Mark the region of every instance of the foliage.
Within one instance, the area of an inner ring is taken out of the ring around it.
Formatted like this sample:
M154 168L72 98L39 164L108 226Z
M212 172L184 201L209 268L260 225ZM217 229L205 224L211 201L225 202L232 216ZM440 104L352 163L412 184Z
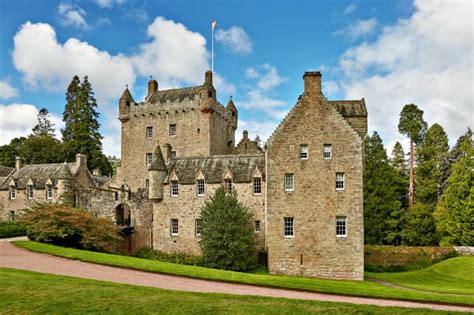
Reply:
M18 222L14 221L0 221L0 238L7 238L21 236L25 236L26 234L26 229L24 225Z
M42 135L37 135L39 136L31 135L27 137L23 142L19 150L19 155L26 160L28 164L60 163L65 161L64 148L62 144L59 140L52 136L47 134Z
M65 123L65 128L61 130L68 160L74 160L76 154L80 153L88 155L88 165L89 169L99 168L102 174L112 174L112 168L107 158L102 152L102 140L103 138L99 132L100 123L98 122L99 114L96 110L97 104L92 87L87 76L84 77L82 83L77 75L73 77L66 93L66 104L63 119Z
M116 157L117 156L108 156L107 158L109 163L110 163L112 170L112 174L116 175L117 173L117 168L120 167L121 163L121 159ZM107 173L106 175L108 175Z
M235 191L227 195L222 187L219 187L209 201L206 202L201 211L202 223L201 241L200 244L203 255L203 263L208 267L231 270L247 270L256 266L256 242L254 236L252 224L252 216L242 204L238 202Z
M417 144L421 143L424 137L427 127L427 123L423 119L423 111L414 104L406 104L403 108L400 114L400 118L398 128L400 133L409 137L411 141Z
M175 263L179 264L201 266L202 264L202 260L200 256L196 256L184 253L177 252L173 253L168 253L157 250L153 250L148 248L140 248L133 256L140 258L155 260L166 262Z
M113 250L115 245L120 239L117 227L110 221L104 218L98 218L92 213L85 210L56 205L37 203L21 217L20 222L26 226L29 238L36 241L77 248L81 248L102 251L109 251Z
M400 142L397 141L394 146L392 150L392 155L390 161L390 165L398 171L402 176L406 176L408 175L407 166L407 161L405 157L405 153L402 146Z
M474 246L474 172L474 150L471 144L471 139L466 137L460 145L461 154L461 158L452 165L451 174L447 181L447 187L444 195L438 205L435 212L436 224L437 229L441 235L441 243L445 244L469 246Z
M404 243L411 246L429 246L438 244L438 239L434 222L433 213L433 209L428 205L420 203L416 203L413 207L408 209L406 219L406 223L403 235Z
M45 108L41 108L38 114L38 123L32 128L33 135L38 136L46 136L44 135L54 136L54 123L52 123L49 117L49 113L47 109Z
M376 246L366 245L364 248L364 256L365 270L373 272L396 272L422 269L441 261L458 255L453 247L420 247L398 246Z
M25 137L21 137L19 138L13 138L10 142L9 144L4 145L0 146L0 165L10 167L15 167L15 158L20 155L20 149L22 144L26 139Z

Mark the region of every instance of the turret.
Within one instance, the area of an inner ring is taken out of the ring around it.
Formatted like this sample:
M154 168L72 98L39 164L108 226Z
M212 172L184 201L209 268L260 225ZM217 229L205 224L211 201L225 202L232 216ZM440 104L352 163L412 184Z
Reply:
M158 82L151 76L150 75L150 79L148 82L148 88L147 95L145 98L145 100L149 100L151 96L157 92L158 90Z
M158 201L163 199L163 182L166 177L168 171L165 162L161 149L158 143L152 157L152 161L148 168L149 185L148 190L149 188L149 199L153 201Z
M127 86L119 100L119 120L122 122L128 121L130 113L130 106L135 103L131 94Z
M232 126L235 131L237 128L238 116L238 112L236 107L232 99L232 96L231 96L227 104L226 109L230 111L231 112Z
M61 167L57 175L57 181L58 203L60 204L67 205L71 205L72 199L72 182L73 178L72 174L68 165L64 162Z
M202 88L200 92L200 108L202 112L208 112L212 111L212 107L216 102L216 91L214 87L213 86L213 75L211 71L206 71L205 76L205 80L202 86Z

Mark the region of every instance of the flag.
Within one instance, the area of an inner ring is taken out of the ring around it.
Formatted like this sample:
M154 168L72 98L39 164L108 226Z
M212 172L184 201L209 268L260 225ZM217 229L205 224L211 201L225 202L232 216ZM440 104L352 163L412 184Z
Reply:
M212 30L214 30L217 26L217 21L213 21L211 24Z

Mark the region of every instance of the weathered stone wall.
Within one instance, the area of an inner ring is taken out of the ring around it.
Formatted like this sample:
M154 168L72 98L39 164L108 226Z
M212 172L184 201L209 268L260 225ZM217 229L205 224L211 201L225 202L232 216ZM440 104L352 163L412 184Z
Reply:
M17 216L21 214L23 210L28 209L37 202L54 203L58 201L58 197L57 190L53 188L53 199L46 199L46 189L34 189L33 200L28 198L26 189L17 189L16 198L14 199L10 199L10 190L0 190L0 220L9 220L9 211L15 211L15 215Z

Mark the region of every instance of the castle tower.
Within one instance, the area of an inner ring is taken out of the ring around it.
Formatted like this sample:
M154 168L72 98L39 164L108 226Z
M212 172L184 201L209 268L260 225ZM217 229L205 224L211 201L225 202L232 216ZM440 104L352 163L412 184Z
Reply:
M148 168L149 190L149 199L156 202L163 199L163 182L168 172L161 149L158 143L155 150L153 154L152 161Z
M235 131L237 128L238 116L238 112L236 107L232 99L232 97L231 96L227 104L226 109L228 109L229 110L231 114L232 127Z
M129 118L130 112L130 106L135 103L131 94L127 86L119 100L119 118L121 122L127 121L130 117Z
M73 177L68 165L65 161L61 166L61 167L57 175L58 203L65 205L72 205L72 183Z
M213 75L211 71L206 71L205 75L205 79L204 83L200 92L200 108L203 113L206 113L211 112L216 102L216 91L214 87L213 86Z

